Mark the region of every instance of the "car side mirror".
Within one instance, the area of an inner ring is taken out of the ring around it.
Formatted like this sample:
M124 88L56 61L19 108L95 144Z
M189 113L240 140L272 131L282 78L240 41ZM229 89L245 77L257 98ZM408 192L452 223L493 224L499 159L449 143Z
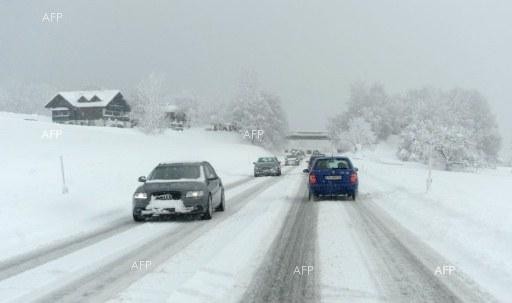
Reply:
M356 166L354 169L357 173L358 169Z
M304 168L303 173L309 173L309 169L305 169Z
M146 182L147 180L145 176L140 176L138 179L139 182Z
M256 162L253 162L254 165L256 165Z

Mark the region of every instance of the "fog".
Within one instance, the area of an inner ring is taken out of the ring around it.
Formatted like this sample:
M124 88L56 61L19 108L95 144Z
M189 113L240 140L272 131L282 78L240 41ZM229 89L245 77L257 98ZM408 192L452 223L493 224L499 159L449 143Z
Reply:
M291 129L325 129L325 118L341 111L348 97L350 84L356 81L380 82L392 93L427 86L444 88L459 87L477 89L488 98L498 118L504 139L509 140L512 127L512 90L508 88L512 75L512 19L512 2L501 1L269 1L75 1L0 1L0 81L46 82L62 89L79 89L89 85L130 90L142 78L153 72L165 73L173 91L187 91L216 100L232 99L240 72L248 69L256 72L263 87L280 95L287 110ZM43 22L44 14L50 12L62 12L62 20L53 23Z

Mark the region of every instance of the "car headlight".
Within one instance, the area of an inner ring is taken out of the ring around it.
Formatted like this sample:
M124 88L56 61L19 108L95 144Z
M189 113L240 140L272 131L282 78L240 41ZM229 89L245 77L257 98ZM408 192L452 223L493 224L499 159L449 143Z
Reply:
M138 192L134 194L134 199L147 199L147 193L143 192Z
M204 191L190 191L186 193L186 197L189 198L195 198L202 197L204 195Z

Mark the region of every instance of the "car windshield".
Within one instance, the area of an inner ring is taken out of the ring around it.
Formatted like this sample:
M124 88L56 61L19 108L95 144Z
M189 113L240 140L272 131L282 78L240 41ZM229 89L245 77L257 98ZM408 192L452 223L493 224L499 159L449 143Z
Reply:
M269 157L261 157L263 158L259 158L258 161L260 163L264 163L275 162L275 158Z
M190 179L196 179L200 178L201 172L199 165L164 165L156 167L150 175L148 180L169 180Z
M338 158L331 158L327 159L320 159L316 160L315 165L315 169L321 170L324 169L347 169L352 168L350 161L348 159Z

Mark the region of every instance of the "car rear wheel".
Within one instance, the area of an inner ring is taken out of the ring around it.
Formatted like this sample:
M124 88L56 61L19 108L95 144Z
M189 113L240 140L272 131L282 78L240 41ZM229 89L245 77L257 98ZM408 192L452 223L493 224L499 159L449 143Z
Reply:
M225 198L224 191L222 188L221 197L221 201L219 205L216 209L216 211L224 211L225 209Z
M317 201L318 199L318 197L314 195L310 190L308 193L308 200L311 201Z
M210 220L212 218L213 210L212 199L211 194L208 199L206 210L202 217L203 220Z

